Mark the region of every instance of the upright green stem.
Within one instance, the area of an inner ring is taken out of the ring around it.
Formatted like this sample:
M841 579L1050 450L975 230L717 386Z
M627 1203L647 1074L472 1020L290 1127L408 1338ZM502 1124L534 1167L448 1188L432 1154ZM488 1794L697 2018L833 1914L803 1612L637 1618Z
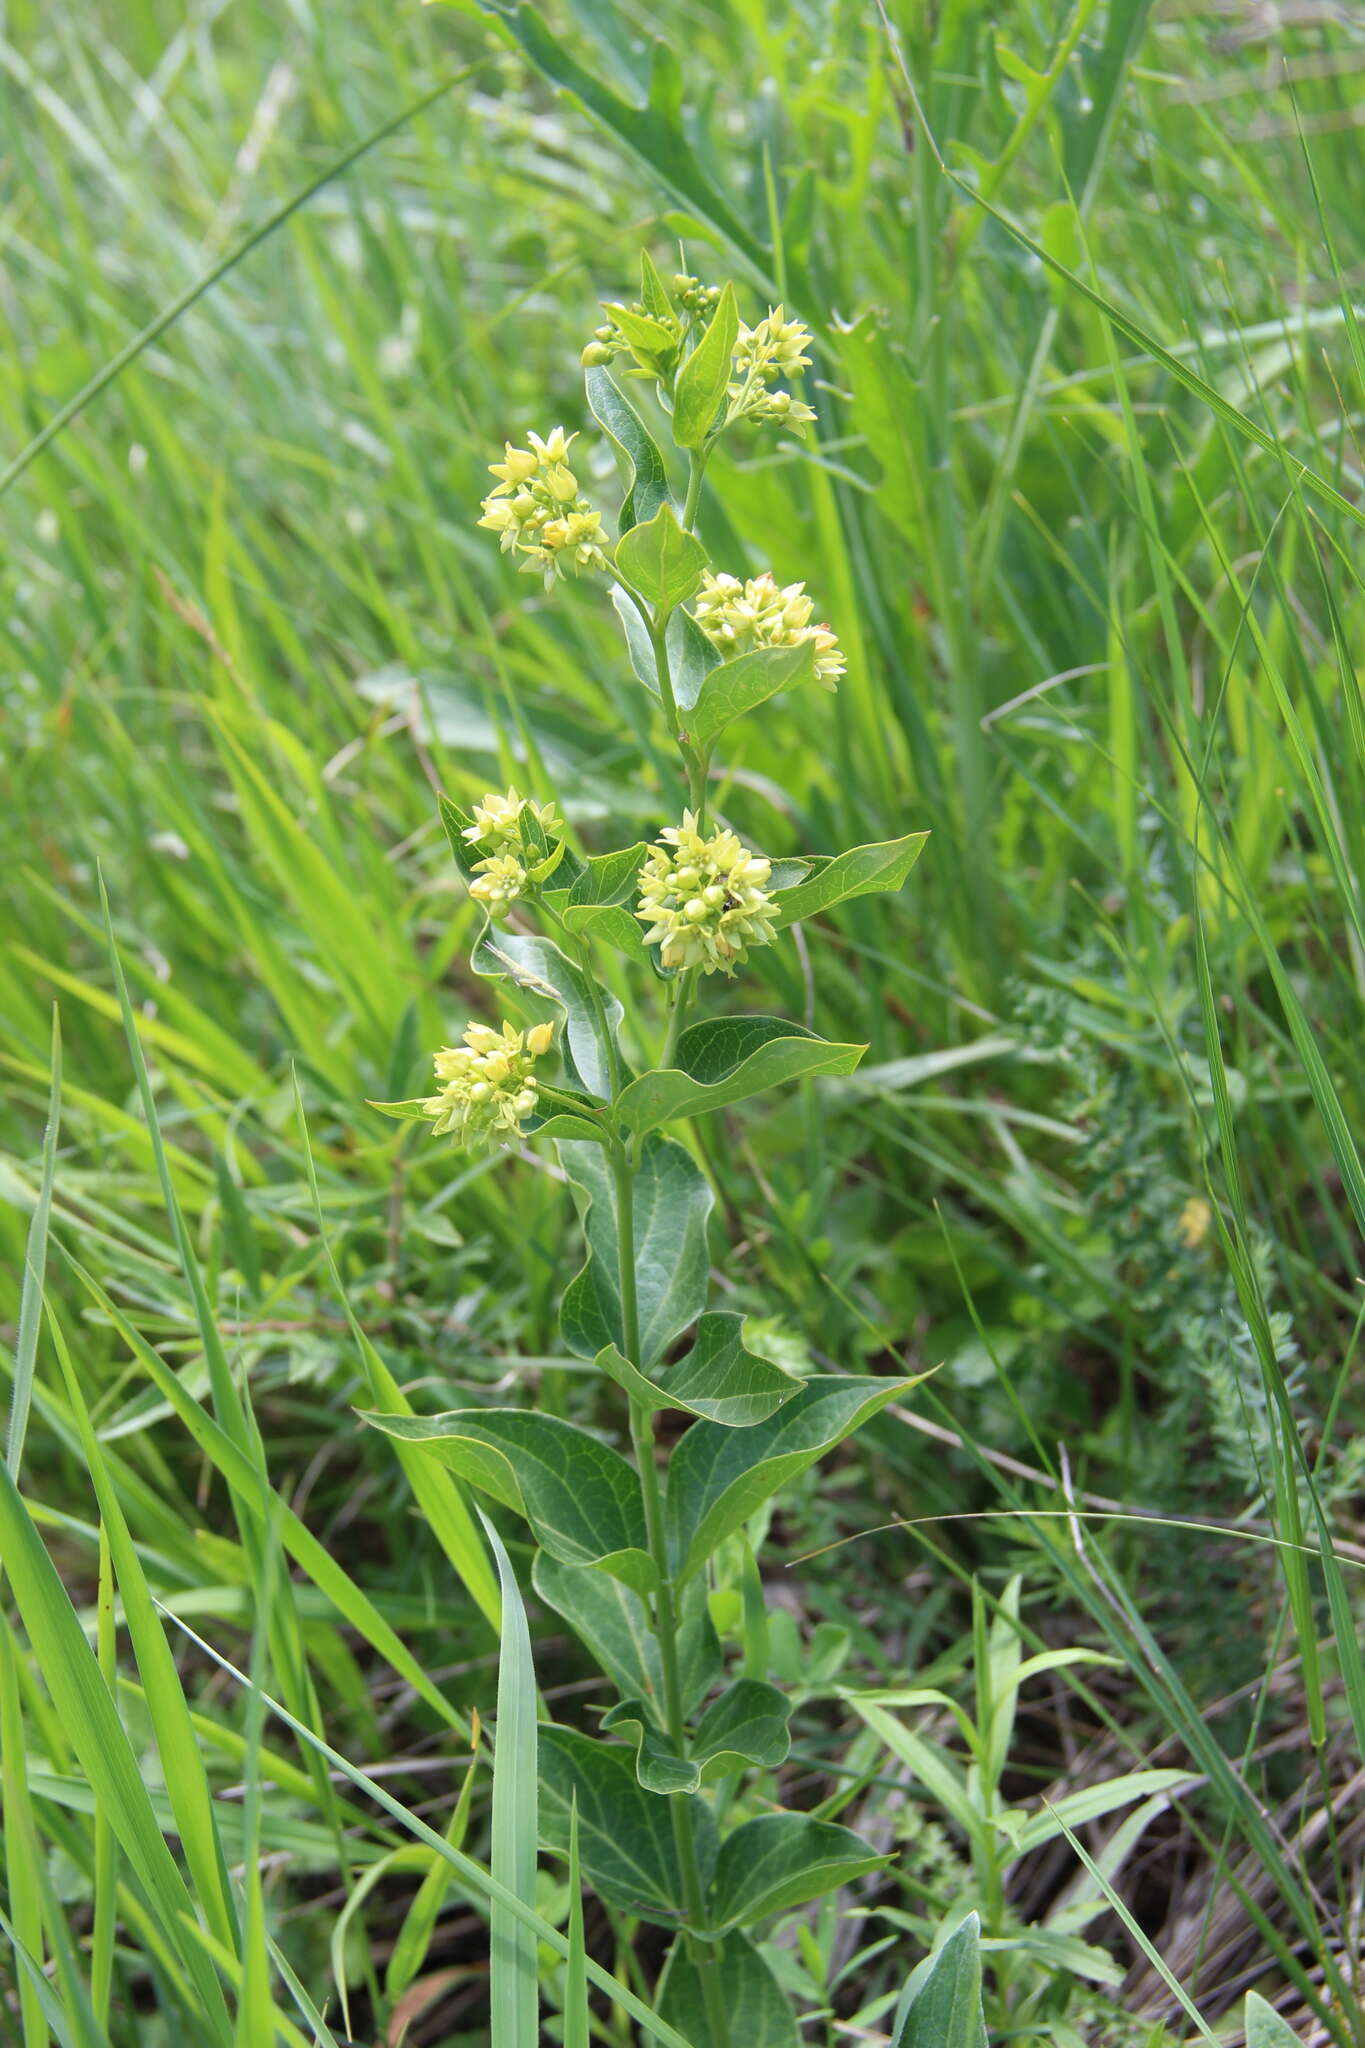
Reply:
M642 1404L630 1402L630 1426L643 1497L648 1547L658 1578L654 1607L662 1676L664 1718L671 1743L680 1756L687 1752L687 1732L678 1656L678 1624L674 1583L669 1560L651 1414ZM701 1983L712 2048L730 2048L729 2027L716 1946L698 1937L705 1923L705 1902L692 1825L690 1794L673 1794L669 1799L671 1824L681 1877L690 1952ZM630 1362L643 1370L638 1303L633 1202L635 1170L630 1149L618 1142L611 1153L616 1197L619 1293L621 1298L623 1349Z
M700 496L709 450L692 450L690 456L689 479L682 519L684 529L690 531L694 528Z

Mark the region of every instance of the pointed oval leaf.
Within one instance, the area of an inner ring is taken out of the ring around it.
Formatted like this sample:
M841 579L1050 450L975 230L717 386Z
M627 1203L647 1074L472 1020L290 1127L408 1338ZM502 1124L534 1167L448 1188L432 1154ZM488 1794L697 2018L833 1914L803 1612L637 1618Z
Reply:
M474 1409L424 1416L366 1413L361 1419L397 1440L429 1452L467 1481L525 1518L543 1547L561 1562L603 1568L646 1591L656 1578L648 1556L644 1511L637 1474L621 1454L571 1423L532 1411Z
M897 2008L891 2034L892 2048L988 2048L982 2003L979 1922L975 1913L969 1915L941 1949L914 1972Z
M1249 1991L1246 1999L1244 2021L1247 2048L1299 2048L1298 2038L1280 2014L1264 1999L1254 1991Z
M596 1569L564 1564L540 1549L533 1563L533 1585L538 1597L569 1624L623 1697L663 1698L663 1674L655 1635L645 1601L628 1586ZM722 1667L720 1646L711 1619L704 1580L698 1579L682 1590L679 1600L678 1661L684 1711L690 1714L716 1683Z
M670 501L664 500L651 518L635 525L621 537L614 554L618 571L649 604L668 612L696 592L707 560L706 551L696 537L682 528Z
M708 1898L708 1910L712 1932L750 1924L818 1897L886 1864L891 1859L875 1854L852 1830L802 1814L780 1812L745 1822L723 1841Z
M680 1579L697 1571L724 1538L742 1525L763 1502L891 1401L905 1394L917 1381L881 1381L839 1376L818 1376L806 1381L799 1394L766 1422L739 1431L702 1420L693 1424L672 1456L666 1507L669 1550Z
M645 1376L613 1346L605 1347L594 1362L630 1396L651 1411L673 1407L728 1427L748 1427L765 1420L800 1392L802 1383L768 1361L748 1352L742 1342L743 1318L730 1312L711 1311L701 1317L692 1349L682 1361Z
M656 1129L668 1121L700 1115L745 1099L786 1081L818 1075L846 1075L855 1069L867 1048L860 1045L830 1043L790 1020L755 1016L706 1019L682 1032L675 1052L676 1066L649 1073L626 1085L615 1106L625 1124L639 1135Z
M839 855L809 862L804 879L775 891L777 911L772 923L780 930L799 919L827 910L840 902L868 893L900 890L929 836L925 831L896 840L857 847Z
M643 1368L648 1369L672 1341L700 1315L705 1303L709 1265L705 1225L712 1203L712 1191L690 1155L675 1142L654 1136L646 1140L633 1187L636 1280ZM625 1346L619 1289L616 1191L610 1165L599 1147L571 1143L560 1146L560 1156L578 1203L588 1247L587 1262L566 1290L561 1306L561 1326L567 1347L578 1356L593 1358L607 1345Z
M707 330L678 373L674 390L673 435L680 448L699 449L713 428L731 376L731 362L738 335L738 311L733 285L727 282Z
M603 1023L590 995L587 975L548 939L487 926L473 949L470 966L483 978L510 978L519 989L556 1007L564 1017L564 1030L560 1041L571 1082L603 1100L612 1094L609 1055ZM606 991L601 993L606 1029L616 1036L624 1012L619 1002Z
M746 2048L800 2048L800 2038L789 2000L765 1960L747 1937L735 1930L716 1946L722 1991L734 2041ZM709 2025L701 1979L682 1936L673 1945L659 1987L658 2014L692 2042L703 2042L708 2038Z
M689 712L697 700L707 675L720 663L720 655L687 611L677 608L668 619L665 642L675 699L681 711ZM612 586L611 599L623 628L631 664L637 679L658 697L659 689L654 651L644 623L635 604L617 584Z
M654 956L644 942L642 927L632 913L638 892L638 874L647 850L644 843L588 859L572 888L552 903L570 931L605 942L640 963L655 966Z
M696 1793L703 1785L751 1766L772 1769L785 1759L789 1750L789 1705L783 1693L765 1682L740 1678L712 1702L700 1719L686 1758L680 1757L650 1707L642 1699L627 1699L609 1711L602 1721L603 1729L621 1734L636 1747L637 1777L642 1787L661 1794Z
M701 684L697 700L687 720L687 736L703 751L709 750L726 727L737 718L783 691L810 681L814 674L814 638L793 646L757 647L712 669Z
M619 528L623 535L641 520L649 520L669 496L666 470L662 455L640 416L603 367L595 366L586 370L585 383L589 407L618 453L626 488L619 516Z
M582 1867L602 1899L653 1922L676 1927L682 1909L683 1891L668 1800L643 1789L637 1782L632 1752L622 1745L602 1743L567 1728L543 1725L540 1730L541 1832L544 1846L567 1855L573 1804L577 1804L579 1849ZM715 1859L714 1823L701 1803L694 1811L694 1829L702 1869L709 1874Z

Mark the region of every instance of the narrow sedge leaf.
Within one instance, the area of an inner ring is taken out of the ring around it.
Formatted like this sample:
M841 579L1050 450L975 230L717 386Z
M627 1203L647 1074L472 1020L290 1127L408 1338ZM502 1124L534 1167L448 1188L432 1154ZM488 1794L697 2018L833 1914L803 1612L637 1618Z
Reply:
M777 1085L821 1075L846 1075L854 1071L866 1050L865 1045L829 1043L799 1024L772 1017L722 1017L700 1021L681 1033L675 1053L676 1066L641 1076L622 1091L615 1108L623 1123L640 1136L671 1121L695 1117L746 1099Z
M781 929L798 920L828 910L843 901L869 893L899 891L923 849L929 834L922 832L888 842L865 845L836 856L810 862L806 879L775 891L776 904L775 927Z
M696 591L708 556L696 537L682 528L671 503L665 500L650 520L637 524L621 537L615 552L616 566L624 578L649 603L661 611L670 611Z
M724 730L736 719L785 690L795 688L811 680L815 671L814 638L793 645L754 648L713 668L704 679L686 722L688 738L705 753L709 751Z
M716 1945L713 1967L719 1970L720 1983L733 2041L745 2048L800 2048L800 2037L789 2000L765 1960L747 1936L735 1930ZM685 1938L680 1935L673 1944L659 1987L659 2014L698 2044L709 2039L709 2023L701 1979Z
M25 1250L6 1448L6 1466L17 1484L19 1478L31 1401L41 1320L49 1222L55 1175L56 1153L61 1112L62 1052L59 1012L54 1003L52 1015L49 1099L43 1139L39 1187L30 1220Z
M538 1848L536 1684L527 1619L510 1561L491 1521L480 1515L497 1567L502 1598L492 1802L492 1871L497 1880L526 1905L534 1907ZM495 1904L491 1914L490 1975L492 2027L490 2048L539 2048L539 2005L536 1937L526 1923Z
M578 1843L576 1796L571 1803L568 1873L569 1910L568 1929L569 1951L565 1967L565 1987L563 2021L563 2048L590 2048L591 2028L588 2002L582 1880Z
M644 1375L613 1346L605 1346L594 1361L628 1396L651 1412L671 1407L728 1427L748 1427L765 1420L799 1393L803 1382L743 1348L743 1317L730 1312L708 1312L699 1320L693 1349L679 1362Z
M366 1413L361 1419L397 1441L431 1454L466 1481L526 1518L543 1547L563 1563L600 1566L644 1592L652 1589L656 1576L648 1555L645 1518L638 1477L624 1457L590 1433L556 1417L535 1412L489 1409L453 1411L432 1417Z
M891 1859L873 1852L852 1830L799 1813L778 1813L745 1822L723 1841L707 1901L712 1931L747 1925L825 1894L885 1864Z
M715 425L731 377L732 358L738 335L738 310L733 284L727 283L704 335L678 372L674 389L673 436L679 447L693 449L701 447Z
M891 2035L892 2048L986 2048L987 2039L982 2002L979 1920L972 1912L934 1957L927 1959L912 1976L898 2005Z

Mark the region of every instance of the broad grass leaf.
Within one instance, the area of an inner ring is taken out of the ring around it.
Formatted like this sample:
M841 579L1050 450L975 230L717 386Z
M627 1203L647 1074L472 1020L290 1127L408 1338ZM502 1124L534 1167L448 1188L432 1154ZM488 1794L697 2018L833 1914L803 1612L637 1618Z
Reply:
M722 1842L708 1898L708 1913L714 1931L750 1924L818 1897L883 1865L890 1859L875 1853L850 1829L800 1813L777 1813L744 1822Z
M663 457L640 416L603 367L594 365L585 371L585 389L590 410L618 452L626 487L619 514L619 531L623 537L639 523L649 521L669 499L668 479Z
M643 1505L638 1477L620 1453L570 1422L538 1412L491 1408L452 1411L429 1417L368 1413L361 1418L392 1438L432 1454L466 1481L526 1518L540 1544L563 1563L600 1566L642 1591L652 1589L656 1574L649 1558Z
M666 1505L668 1539L675 1570L683 1580L699 1569L719 1544L771 1496L915 1382L820 1375L806 1381L798 1395L766 1422L738 1430L702 1420L693 1424L672 1456Z
M620 539L615 552L615 563L621 574L651 605L669 611L696 592L707 560L706 551L696 537L682 528L670 501L665 500L649 520L636 524Z
M733 2040L747 2048L799 2048L800 2038L788 1998L761 1954L744 1934L734 1931L715 1947L725 2008L730 2018ZM709 2025L700 1978L684 1938L679 1936L672 1948L659 1985L658 2013L696 2043L708 2039Z
M898 2006L891 2036L892 2048L986 2048L987 2040L982 2003L979 1919L973 1912L935 1955L913 1975Z
M648 1369L704 1309L709 1269L706 1224L713 1200L711 1189L692 1158L680 1145L654 1135L646 1140L632 1186L636 1277L643 1368ZM588 1259L567 1288L561 1306L561 1326L566 1346L577 1356L593 1358L608 1344L624 1347L624 1329L619 1288L616 1190L610 1165L600 1147L574 1141L559 1145L561 1161L575 1193L587 1241Z
M626 1086L616 1104L618 1114L631 1130L643 1135L673 1120L700 1115L742 1100L788 1081L820 1075L847 1075L856 1068L867 1047L827 1042L797 1023L773 1017L741 1016L705 1019L688 1027L678 1039L674 1066L643 1075Z
M528 1626L516 1579L503 1544L488 1517L480 1517L497 1565L502 1598L492 1799L491 1869L495 1878L527 1906L535 1907L538 1848L537 1782L538 1778L537 1690ZM537 2048L540 2039L537 1943L533 1930L495 1903L491 1912L490 1945L491 2048Z
M564 1031L560 1043L571 1083L604 1100L612 1093L610 1056L605 1031L617 1033L623 1014L621 1004L606 990L600 999L605 1015L605 1027L591 996L587 975L551 941L539 936L513 932L489 925L474 946L470 962L475 973L485 978L509 978L522 991L557 1008L564 1016Z
M688 738L705 752L734 720L780 693L810 681L814 674L815 654L813 639L790 646L758 647L714 667L705 678L687 720Z
M536 1596L568 1623L623 1697L663 1698L664 1682L657 1640L644 1599L621 1581L593 1568L565 1564L540 1549L533 1563L532 1581ZM678 1661L684 1711L689 1714L714 1685L722 1670L721 1650L710 1615L705 1583L699 1578L681 1590L678 1602Z
M573 1730L542 1724L540 1735L542 1843L564 1855L568 1852L575 1801L582 1868L604 1901L666 1926L676 1926L684 1897L668 1800L643 1789L637 1781L632 1751L623 1745L603 1743ZM707 1809L698 1802L693 1813L704 1870L708 1875L715 1856L714 1830Z
M711 1311L701 1316L692 1348L683 1360L644 1375L613 1346L604 1347L594 1362L632 1398L652 1412L671 1407L728 1427L749 1427L766 1420L801 1391L802 1382L745 1349L742 1337L744 1318L729 1311Z
M774 1769L788 1756L790 1706L784 1694L766 1682L741 1677L710 1703L697 1725L685 1759L679 1756L644 1699L627 1699L616 1706L603 1718L602 1729L619 1733L637 1747L637 1778L644 1788L659 1793L695 1793L701 1786L750 1766Z
M869 893L899 891L923 849L929 834L921 832L888 842L868 844L831 857L810 862L806 879L775 891L777 909L773 923L780 930L795 921L829 909L843 901Z
M716 424L732 372L732 358L739 330L738 308L733 284L727 281L703 337L684 362L676 378L674 391L673 434L678 446L693 450L700 448Z

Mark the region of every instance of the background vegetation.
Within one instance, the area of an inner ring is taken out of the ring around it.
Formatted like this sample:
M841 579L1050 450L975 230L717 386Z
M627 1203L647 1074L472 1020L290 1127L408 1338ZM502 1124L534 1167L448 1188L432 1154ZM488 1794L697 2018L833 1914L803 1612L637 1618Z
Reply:
M872 1048L858 1076L712 1122L721 1282L782 1363L939 1373L783 1504L765 1593L771 1667L804 1698L783 1797L852 1819L896 1854L890 1873L779 1936L817 2041L880 2039L908 1969L953 1912L982 1911L993 2039L1124 2044L1229 2028L1248 1984L1284 2005L1301 2040L1358 2044L1361 1804L1359 1257L1365 827L1360 571L1365 22L1348 6L1033 4L564 0L507 14L307 0L11 0L0 12L0 415L6 459L0 594L4 1361L12 1404L0 1545L11 1587L0 1665L6 1836L0 2036L205 2045L328 2037L468 2043L487 2038L487 1932L427 1849L222 1672L184 1623L413 1812L485 1853L489 1778L468 1729L495 1706L494 1578L456 1571L466 1532L423 1514L390 1445L354 1421L388 1373L423 1410L533 1386L546 1409L595 1420L583 1368L556 1354L556 1293L575 1256L572 1204L551 1164L472 1162L374 1118L482 998L453 969L472 922L433 804L515 779L555 799L586 845L653 829L670 774L601 606L518 578L472 526L501 439L586 418L573 365L603 297L630 295L636 248L740 283L749 318L780 297L817 331L818 438L734 459L701 522L729 564L808 577L850 660L840 695L738 729L722 810L768 853L933 832L907 891L835 913L814 981L798 948L756 955L747 999ZM1141 1767L1188 1774L1079 1834L1006 1854L947 1707L860 1720L836 1694L851 1677L936 1690L988 1720L1018 1647L1101 1649L1114 1663L1038 1674L997 1718L1000 1804L1026 1812ZM574 1643L532 1603L536 1671L561 1720L594 1706ZM209 1798L260 1938L219 1978L229 1890L206 1821ZM198 1973L169 1935L186 1883L205 1916ZM62 1038L61 1132L45 1151L56 1002ZM590 1952L625 1975L620 1927L590 1923ZM565 1923L563 1872L545 1867L540 1911Z

